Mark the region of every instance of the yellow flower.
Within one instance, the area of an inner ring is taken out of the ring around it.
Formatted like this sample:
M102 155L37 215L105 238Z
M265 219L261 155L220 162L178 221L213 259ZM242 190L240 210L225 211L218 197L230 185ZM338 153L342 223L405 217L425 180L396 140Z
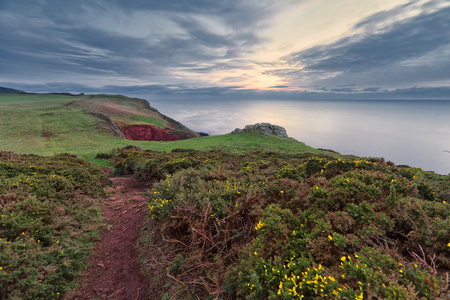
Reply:
M340 260L345 261L346 259L346 257L344 256L340 258L342 259Z
M256 231L257 230L261 229L264 225L264 224L260 219L259 223L255 226Z
M447 246L450 247L450 243L448 243Z
M328 235L328 239L331 241L333 238L331 235Z

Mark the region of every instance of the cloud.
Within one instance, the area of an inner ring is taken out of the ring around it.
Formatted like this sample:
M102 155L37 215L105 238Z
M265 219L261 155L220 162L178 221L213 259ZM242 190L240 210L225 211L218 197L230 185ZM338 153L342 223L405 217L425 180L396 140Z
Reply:
M375 92L380 91L381 88L379 87L366 87L368 88L364 88L363 91L364 92Z
M1 0L0 5L0 82L32 87L37 90L53 88L65 91L78 88L101 91L141 91L148 89L148 93L203 95L215 92L221 95L236 94L252 96L262 94L249 88L276 89L290 97L297 94L287 91L293 89L324 90L330 93L378 92L382 90L420 86L450 86L450 18L450 7L446 0L412 1L390 10L375 13L357 23L345 37L328 44L300 44L303 50L294 52L280 59L276 50L286 45L272 45L276 38L273 32L284 37L294 49L290 42L289 24L306 24L293 22L297 16L304 16L313 8L329 17L329 9L326 2L317 5L313 0L225 0L221 1L199 0L186 1L182 0L161 1L151 0L83 0L75 1L45 0ZM375 7L376 0L371 0L370 7ZM354 19L348 24L356 24ZM299 40L303 37L291 36ZM326 23L334 21L327 18Z
M151 103L153 99L163 100L197 100L201 99L210 100L226 101L230 99L285 100L337 100L341 99L346 100L369 100L384 99L388 100L403 99L432 100L430 99L450 100L450 87L446 86L440 87L418 87L403 89L386 90L378 87L368 87L361 91L350 87L345 87L333 89L315 87L321 92L296 91L286 90L268 90L264 91L255 89L246 89L241 86L217 87L208 87L204 88L192 87L182 84L176 84L162 85L158 84L150 85L132 85L122 86L108 85L97 87L67 82L55 82L43 84L19 84L12 82L4 82L0 81L0 86L22 90L26 92L41 93L57 92L93 94L105 93L108 94L120 94L149 100Z
M377 84L381 85L404 84L410 84L414 82L450 81L450 73L443 71L449 67L450 49L450 17L450 7L430 7L429 3L420 7L422 13L409 17L402 17L410 12L412 4L401 6L389 11L376 14L359 23L353 30L358 33L342 39L332 44L316 46L293 54L286 58L290 66L297 66L296 72L291 70L290 76L294 81L307 80L323 85L337 85L345 83L351 83L359 85ZM418 9L417 5L413 8Z
M231 0L214 2L205 0L187 1L92 1L61 2L54 0L37 1L3 1L0 13L1 41L0 52L3 69L0 73L0 80L14 79L29 82L41 82L44 69L47 81L54 81L62 77L73 78L77 75L85 75L91 82L98 81L99 85L110 79L117 83L127 80L137 83L164 82L171 80L175 83L182 83L176 80L183 74L185 80L189 81L187 74L194 76L207 72L238 68L235 61L264 41L257 29L264 26L265 19L278 8L269 1L245 1ZM249 63L241 60L239 67ZM193 83L197 78L190 78Z

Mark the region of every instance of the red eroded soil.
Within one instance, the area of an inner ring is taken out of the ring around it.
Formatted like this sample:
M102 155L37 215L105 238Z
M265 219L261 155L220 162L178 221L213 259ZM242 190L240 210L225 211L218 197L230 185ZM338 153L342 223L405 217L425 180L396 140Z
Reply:
M176 134L171 134L164 129L161 129L155 126L151 125L132 125L127 127L120 126L121 130L125 134L126 138L131 140L152 141L172 141L184 139Z
M104 229L100 240L95 244L95 248L90 260L91 266L86 271L77 290L69 293L64 299L82 300L93 299L152 299L149 295L146 280L140 272L137 254L134 248L138 237L140 227L145 214L145 188L136 186L133 178L121 177L112 177L113 186L107 190L109 195L105 200L102 209L104 220Z

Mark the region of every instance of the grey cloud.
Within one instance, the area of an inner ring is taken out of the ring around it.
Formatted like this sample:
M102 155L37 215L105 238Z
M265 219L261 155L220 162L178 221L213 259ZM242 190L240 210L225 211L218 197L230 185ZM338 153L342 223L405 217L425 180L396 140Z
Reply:
M363 91L366 92L375 92L380 91L380 87L366 87L368 88L364 88Z
M422 13L399 22L383 23L415 5L420 5L421 1L411 1L390 11L378 13L360 22L355 28L356 34L332 44L318 46L293 54L285 59L293 67L276 69L279 63L245 61L241 54L248 54L265 41L258 34L273 13L294 3L298 4L299 0L246 0L226 0L222 1L200 0L185 1L181 0L160 1L152 0L87 0L71 1L49 0L0 0L0 82L26 90L27 83L38 83L43 86L28 85L34 91L138 93L162 96L175 95L234 95L238 97L262 97L262 93L254 90L243 90L239 87L193 89L192 86L203 86L184 74L201 74L261 66L272 70L263 73L292 79L290 86L300 86L312 89L324 88L328 95L354 93L351 89L376 94L387 88L419 86L436 86L448 84L450 77L450 6L437 11L435 4L444 1L434 0L421 6ZM134 16L147 13L151 16L159 15L173 27L152 23L145 23L147 15L142 16L144 29L138 33L108 25L116 18L120 24L133 21ZM298 97L296 92L278 91L275 97ZM238 82L240 78L234 75L221 80L222 84ZM315 93L302 92L302 96L315 97ZM219 28L208 27L208 22L217 23ZM130 88L119 86L119 82L130 86ZM271 98L276 94L267 93Z
M193 1L89 1L85 0L69 2L51 0L35 1L2 1L0 20L1 33L0 60L3 67L0 71L0 79L15 78L22 77L23 80L42 80L43 72L47 73L96 75L125 76L139 80L161 82L167 78L174 68L186 72L205 72L213 70L234 68L232 59L239 59L240 54L251 50L253 46L262 42L261 38L255 33L264 20L275 8L270 6L270 1L244 2L236 0L220 1L199 0ZM163 16L184 31L183 35L176 35L162 28L157 37L138 38L114 31L114 28L104 28L99 24L102 14L115 10L131 19L134 12L169 12ZM201 17L220 21L229 32L216 32L201 22ZM85 20L86 16L92 16L91 20ZM226 59L231 63L219 61Z
M56 82L44 84L19 84L12 82L4 82L0 81L0 86L36 93L60 92L93 94L97 93L120 94L147 99L151 102L152 99L177 99L189 101L191 99L204 99L225 101L229 99L284 99L309 100L346 99L344 100L387 99L391 100L398 99L441 99L450 100L450 87L418 87L403 89L386 90L376 87L370 88L360 91L350 88L334 89L330 89L323 87L321 92L293 91L264 91L249 89L245 89L241 86L197 88L193 88L182 84L174 85L138 85L120 86L108 85L97 88L87 85L77 84L66 82L60 83Z
M274 86L270 86L269 88L287 88L290 86L286 85L278 85Z
M450 73L440 71L440 65L448 66L448 62L450 46L450 7L446 7L439 10L430 10L425 7L423 11L430 11L392 24L382 30L372 30L382 21L393 17L408 6L402 6L391 11L376 14L357 25L356 29L363 32L353 36L345 38L333 44L317 46L294 54L287 58L292 65L302 65L303 69L293 73L291 78L310 78L312 82L322 82L319 84L332 84L336 85L350 82L358 84L370 84L370 80L374 80L376 84L394 83L403 80L407 82L417 77L427 81L436 80L450 80ZM391 77L392 71L402 76L402 79ZM441 51L441 55L432 55L432 53ZM430 66L434 74L426 70Z
M358 86L376 85L382 87L390 89L402 87L405 88L413 86L439 86L449 82L450 78L449 69L450 71L450 51L444 51L436 50L425 56L415 59L393 63L389 66L368 68L367 70L356 72L344 72L338 76L317 80L321 85L334 86L341 84L350 82Z
M330 91L337 92L344 92L346 93L359 92L359 91L353 88L333 88L331 89L330 90Z
M372 67L377 67L423 55L441 46L448 46L450 42L450 17L450 7L428 15L420 15L410 20L405 21L399 24L387 32L378 34L374 34L355 40L355 37L347 38L331 46L324 46L312 48L304 52L297 54L292 57L293 60L306 60L308 63L307 68L315 70L338 71L354 71L363 70Z

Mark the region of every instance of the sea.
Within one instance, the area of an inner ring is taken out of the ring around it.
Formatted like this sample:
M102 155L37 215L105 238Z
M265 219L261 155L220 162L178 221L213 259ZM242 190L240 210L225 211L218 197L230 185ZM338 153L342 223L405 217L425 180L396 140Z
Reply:
M149 100L151 106L195 131L216 135L229 133L236 128L242 128L250 124L266 122L284 127L289 136L312 147L334 150L342 154L350 154L365 157L382 157L399 165L407 165L445 175L450 174L450 101L441 100L274 100L163 100Z

